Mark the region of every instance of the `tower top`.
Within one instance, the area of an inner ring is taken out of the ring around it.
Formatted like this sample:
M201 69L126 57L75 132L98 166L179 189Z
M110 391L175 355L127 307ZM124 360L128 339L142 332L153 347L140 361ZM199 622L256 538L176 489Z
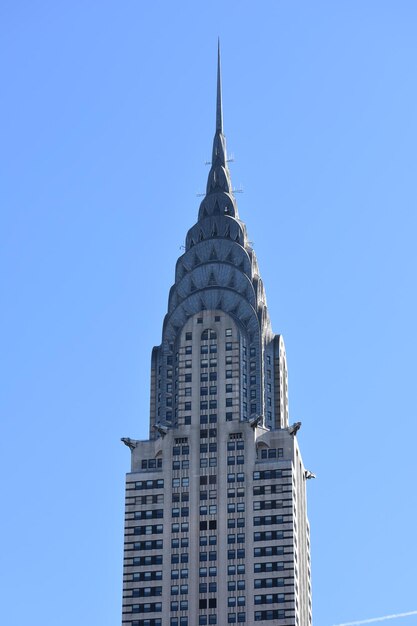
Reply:
M218 50L217 73L217 91L216 114L216 133L223 133L223 122L222 99L221 71L221 62L220 43L220 39L218 39Z
M216 128L213 141L211 167L208 176L205 196L200 206L199 213L199 221L207 217L221 214L233 217L238 218L238 214L237 207L233 192L227 159L226 144L226 140L223 131L223 117L222 94L220 42L218 39L217 64L217 82L216 105Z

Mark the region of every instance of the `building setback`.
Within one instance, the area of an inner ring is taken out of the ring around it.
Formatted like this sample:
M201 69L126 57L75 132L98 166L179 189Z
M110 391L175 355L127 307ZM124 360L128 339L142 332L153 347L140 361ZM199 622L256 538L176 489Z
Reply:
M127 626L192 626L266 623L283 626L310 626L311 606L309 531L306 508L306 479L312 475L304 469L296 435L300 423L289 425L286 357L283 338L272 331L256 257L238 214L227 163L225 138L223 131L220 59L218 55L216 128L206 194L200 205L197 223L187 232L185 251L176 264L175 281L169 292L168 310L164 320L161 345L153 349L151 367L150 426L149 441L122 439L131 450L131 472L127 474L122 625Z

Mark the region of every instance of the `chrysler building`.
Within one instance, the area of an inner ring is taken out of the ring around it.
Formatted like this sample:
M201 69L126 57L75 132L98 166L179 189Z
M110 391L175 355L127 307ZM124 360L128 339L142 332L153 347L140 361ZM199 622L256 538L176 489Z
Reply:
M169 292L167 312L163 322L161 344L152 350L149 440L122 439L131 451L131 469L126 478L126 503L122 626L194 626L239 624L251 626L258 622L270 626L308 626L312 624L309 527L306 508L306 480L314 475L304 469L297 439L300 423L289 420L287 363L283 336L273 333L267 307L265 292L256 256L239 215L228 168L223 122L220 61L219 52L217 74L216 126L206 192L198 210L198 219L186 234L185 251L176 262L174 283Z

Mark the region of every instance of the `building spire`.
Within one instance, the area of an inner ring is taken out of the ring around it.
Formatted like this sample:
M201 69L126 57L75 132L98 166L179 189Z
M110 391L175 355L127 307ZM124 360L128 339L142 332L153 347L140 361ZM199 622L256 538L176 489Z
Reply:
M222 99L221 76L221 63L220 44L220 40L218 37L218 50L217 73L217 92L216 115L216 133L223 133L223 122Z
M223 214L233 217L238 217L237 208L233 193L229 170L227 164L226 141L223 131L222 86L221 83L221 65L220 40L218 40L216 113L216 128L213 143L211 166L207 182L205 197L201 203L199 211L199 220L203 219L209 216Z

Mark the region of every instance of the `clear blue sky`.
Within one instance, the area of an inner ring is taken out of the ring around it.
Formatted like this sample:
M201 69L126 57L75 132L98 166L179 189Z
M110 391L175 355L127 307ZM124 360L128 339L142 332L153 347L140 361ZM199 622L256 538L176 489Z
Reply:
M237 201L259 259L274 330L285 336L289 365L291 419L303 421L299 437L306 466L319 476L308 484L312 542L314 623L322 626L417 609L416 484L416 304L417 4L411 0L297 0L180 2L3 0L0 7L1 118L1 409L1 623L10 626L113 626L120 623L124 476L129 467L129 454L119 437L147 437L150 349L159 343L169 290L186 232L196 219L199 201L195 194L204 190L214 128L216 36L222 41L224 116L234 186L244 188ZM417 626L416 616L397 620L406 626Z

